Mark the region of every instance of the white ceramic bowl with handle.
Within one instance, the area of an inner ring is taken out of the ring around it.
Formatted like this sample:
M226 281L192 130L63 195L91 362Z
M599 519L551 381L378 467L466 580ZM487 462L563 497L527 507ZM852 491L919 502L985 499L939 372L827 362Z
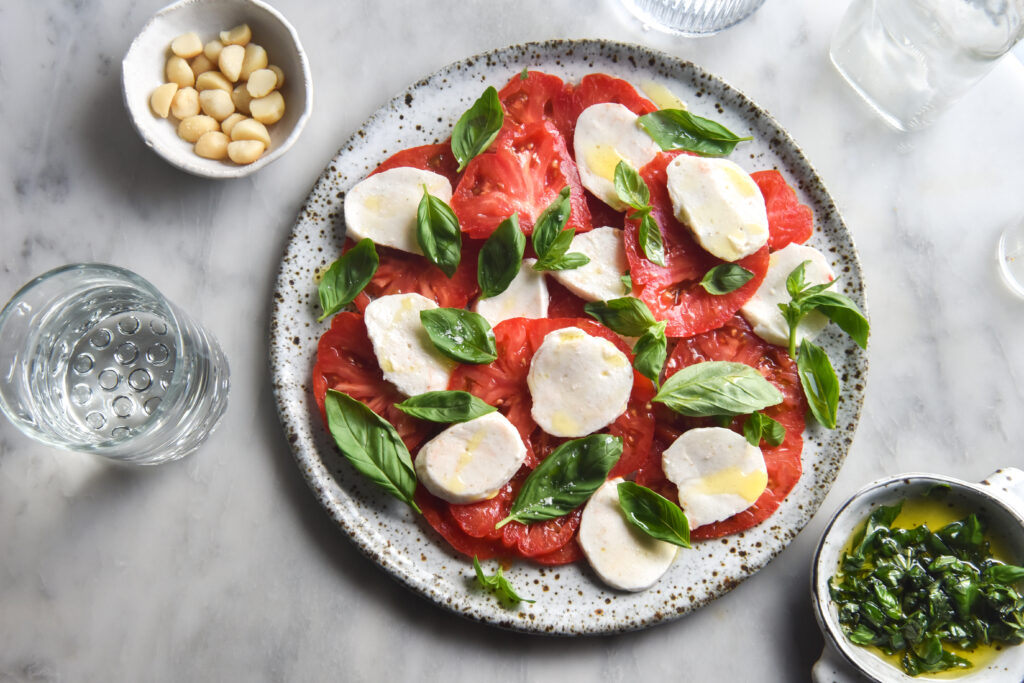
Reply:
M123 99L131 120L145 144L173 165L194 175L213 178L236 178L248 175L266 166L284 154L296 141L311 113L313 92L310 66L295 29L277 10L259 0L181 0L162 9L149 20L132 43L122 62ZM150 96L155 88L166 82L165 65L170 53L169 46L175 37L188 32L196 32L204 43L217 37L220 32L244 23L252 29L252 41L266 48L270 63L282 68L286 79L281 91L285 101L285 113L281 120L267 127L272 144L257 161L247 165L237 165L229 160L211 160L196 155L192 144L177 136L177 120L160 118L150 109Z
M1002 538L1011 556L1004 559L1013 564L1024 565L1024 470L1008 467L995 472L980 483L970 483L942 475L918 473L907 473L879 480L863 488L843 505L828 524L819 543L812 565L811 588L816 617L825 639L823 654L813 668L814 683L861 683L866 680L881 683L908 683L934 679L926 674L910 677L866 648L851 643L842 632L836 607L829 594L829 580L836 573L844 547L855 531L877 507L923 496L936 485L948 487L947 499L984 517L988 524L988 533ZM1004 648L989 665L968 671L954 680L994 683L1021 683L1024 679L1024 644Z

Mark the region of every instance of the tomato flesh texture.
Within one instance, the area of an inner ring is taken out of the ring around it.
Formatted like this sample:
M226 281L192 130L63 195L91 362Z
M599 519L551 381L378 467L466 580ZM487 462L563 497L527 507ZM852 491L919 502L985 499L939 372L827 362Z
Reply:
M804 243L813 233L813 211L798 200L795 190L787 182L778 170L751 172L752 178L758 186L765 200L770 234L768 245L773 252L793 243Z
M796 364L784 349L767 343L757 337L743 318L735 316L719 329L678 341L666 363L666 378L691 364L707 361L727 361L743 363L755 368L783 394L783 402L763 410L765 414L781 423L786 429L785 440L778 446L770 446L763 442L761 447L768 473L768 487L750 507L725 520L692 529L691 537L697 540L715 538L745 530L762 522L773 513L796 484L802 471L801 456L807 406L799 381ZM651 450L637 477L639 483L652 488L671 500L678 500L678 490L663 476L661 454L684 430L716 424L708 418L685 418L660 405L657 412L658 426ZM733 430L742 433L743 416L739 416L730 425Z
M459 178L458 167L458 162L452 152L449 140L441 143L408 148L398 152L387 159L370 174L371 176L384 171L400 167L410 167L433 172L447 177L454 188Z
M520 125L530 124L545 120L553 121L554 102L561 97L566 86L560 77L537 71L527 71L525 79L521 73L514 75L498 93L505 112L506 119Z
M639 116L658 110L656 106L649 100L641 96L631 84L624 80L604 74L589 74L581 79L580 84L567 86L560 97L554 101L553 112L553 119L565 138L568 145L572 147L577 119L582 111L592 105L602 103L615 103L623 105Z
M531 234L537 218L557 197L564 187L570 187L571 212L567 225L578 233L591 230L590 216L577 169L560 134L550 122L542 121L521 125L509 120L490 148L470 161L453 195L451 207L458 218L462 231L474 238L487 238L501 222L513 214L517 214L520 227L525 234Z
M660 227L663 239L666 266L658 266L646 258L639 243L639 220L626 219L624 241L632 280L640 298L647 304L656 319L667 321L666 334L675 337L687 337L715 329L727 321L754 295L764 278L769 262L769 251L767 246L735 263L752 272L753 278L735 291L722 295L713 295L707 292L700 283L705 274L713 268L726 262L705 251L693 238L687 228L675 219L667 187L666 167L679 152L661 154L639 172L650 190L651 214Z

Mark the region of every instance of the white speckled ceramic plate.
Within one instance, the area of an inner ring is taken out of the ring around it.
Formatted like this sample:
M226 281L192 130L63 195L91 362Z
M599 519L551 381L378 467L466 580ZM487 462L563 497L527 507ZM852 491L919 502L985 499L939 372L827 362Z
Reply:
M406 147L442 141L450 134L451 126L487 85L500 86L527 66L576 82L586 73L605 72L639 85L652 80L670 88L697 113L714 118L735 132L755 136L731 156L749 171L779 168L815 213L816 231L809 243L826 253L841 276L842 290L864 307L861 270L853 242L824 186L793 140L770 116L738 91L699 67L642 47L602 41L556 41L510 47L459 61L410 86L378 110L336 154L312 190L289 238L280 269L273 303L270 358L279 413L294 454L318 501L358 547L401 583L447 609L476 620L516 630L561 634L607 633L642 628L685 615L735 587L782 551L811 518L824 498L850 446L862 404L867 358L849 339L832 330L820 338L836 366L844 387L839 409L839 428L831 432L812 426L805 435L802 479L771 519L744 533L700 544L680 553L668 573L650 590L632 595L603 586L585 563L548 569L521 562L506 573L521 593L537 601L506 610L492 596L475 588L471 563L453 551L405 505L387 496L357 474L338 452L322 424L312 396L310 377L318 339L329 323L317 323L318 303L314 274L338 257L345 233L342 208L345 192L390 155Z

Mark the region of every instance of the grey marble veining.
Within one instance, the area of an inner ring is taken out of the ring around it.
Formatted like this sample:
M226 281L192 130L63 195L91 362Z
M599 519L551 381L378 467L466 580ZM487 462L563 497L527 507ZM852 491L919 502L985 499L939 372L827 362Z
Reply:
M890 131L849 90L827 60L827 42L845 3L770 0L749 20L711 39L683 40L644 30L610 0L581 5L566 1L427 3L409 1L276 2L297 29L312 62L316 109L301 139L285 157L249 179L216 183L179 173L146 149L130 127L119 96L119 62L134 34L162 2L6 2L0 8L0 183L0 299L48 268L74 261L102 260L136 270L217 334L232 365L232 388L226 420L202 450L184 461L146 470L126 469L34 444L5 422L0 425L0 681L161 680L512 680L804 680L821 644L810 608L807 584L811 552L830 512L863 483L897 471L925 469L976 481L1000 466L1024 462L1018 445L1024 441L1024 304L1005 289L994 266L999 230L1024 215L1019 163L1024 156L1024 66L1008 59L932 128L910 137ZM331 524L300 478L275 417L266 367L266 337L273 278L290 224L314 180L341 143L385 100L409 83L458 58L515 42L592 36L641 43L699 63L748 94L787 127L827 183L860 249L873 328L867 401L853 449L820 513L780 557L730 594L685 619L644 632L606 638L548 639L507 633L457 619L403 590L360 555Z

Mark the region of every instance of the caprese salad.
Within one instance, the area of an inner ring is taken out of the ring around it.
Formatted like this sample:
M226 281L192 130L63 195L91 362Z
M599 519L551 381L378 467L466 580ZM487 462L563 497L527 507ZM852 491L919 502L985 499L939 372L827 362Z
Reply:
M348 191L343 201L347 241L339 259L320 275L320 303L331 324L320 340L312 379L315 399L338 446L354 467L421 515L456 550L472 558L481 583L519 599L502 575L485 576L479 560L519 558L550 566L586 559L598 577L613 588L632 591L650 588L691 542L739 532L767 520L800 478L805 415L835 428L840 385L826 353L811 340L831 321L866 346L869 323L851 300L830 288L835 279L827 257L804 243L813 233L813 215L777 170L749 172L726 157L746 139L674 102L660 108L624 80L598 73L571 84L553 75L524 69L499 90L489 86L455 124L448 141L399 151Z

